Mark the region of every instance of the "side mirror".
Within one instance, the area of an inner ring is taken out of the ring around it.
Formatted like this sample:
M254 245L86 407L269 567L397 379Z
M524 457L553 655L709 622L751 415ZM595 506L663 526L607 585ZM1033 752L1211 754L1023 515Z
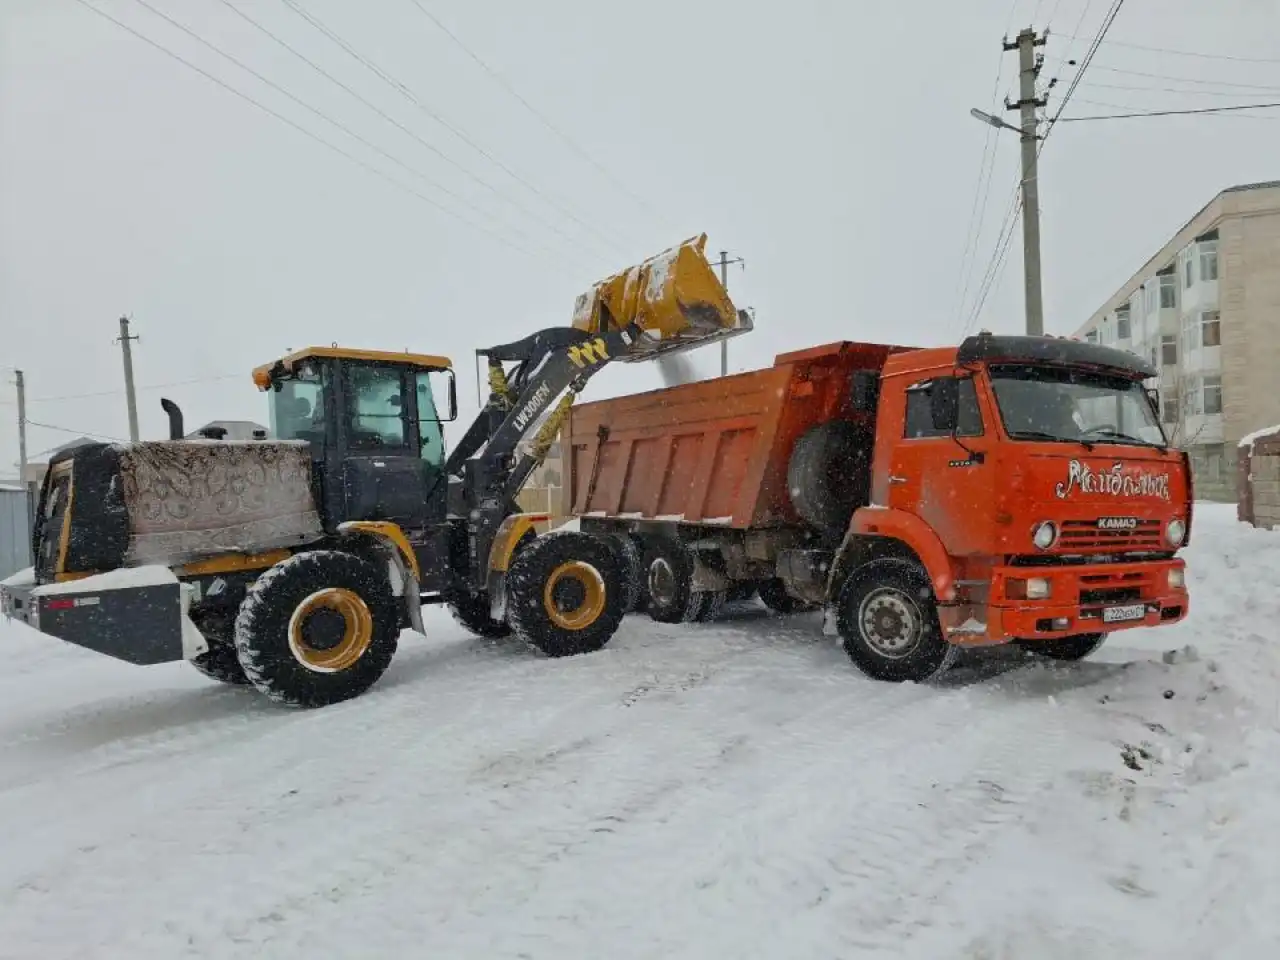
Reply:
M448 414L447 421L451 422L456 420L458 415L458 407L456 377L453 370L449 368L448 373Z
M929 390L931 419L934 430L945 433L954 433L958 426L959 408L959 380L952 377L946 377L935 380Z

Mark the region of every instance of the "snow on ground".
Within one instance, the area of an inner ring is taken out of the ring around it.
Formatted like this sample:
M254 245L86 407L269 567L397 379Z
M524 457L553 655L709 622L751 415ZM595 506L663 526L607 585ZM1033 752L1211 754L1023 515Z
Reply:
M1007 655L970 661L939 686L887 686L859 677L812 617L781 619L744 607L713 626L666 627L632 617L605 652L558 662L468 637L433 613L427 640L408 635L386 679L363 699L304 713L205 680L184 664L133 669L0 623L0 958L379 957L998 958L1273 957L1280 935L1280 689L1280 536L1237 525L1231 508L1201 507L1189 553L1193 617L1177 627L1121 635L1088 663L1050 666Z

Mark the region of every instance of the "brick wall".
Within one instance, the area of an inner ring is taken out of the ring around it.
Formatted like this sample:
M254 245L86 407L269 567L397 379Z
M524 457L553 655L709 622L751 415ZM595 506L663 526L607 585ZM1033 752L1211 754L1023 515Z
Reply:
M1280 528L1280 435L1273 435L1254 442L1251 446L1240 448L1237 464L1237 511L1239 519L1265 529Z

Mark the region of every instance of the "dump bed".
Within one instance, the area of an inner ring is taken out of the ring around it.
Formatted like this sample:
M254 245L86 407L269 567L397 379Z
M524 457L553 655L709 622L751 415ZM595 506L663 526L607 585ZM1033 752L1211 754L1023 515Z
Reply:
M878 374L889 354L903 348L881 345L841 342L777 356L772 368L574 406L565 433L565 510L574 515L716 524L743 528L798 523L786 489L787 460L797 437L812 426L832 419L871 420L875 407L859 409L850 396L856 371Z

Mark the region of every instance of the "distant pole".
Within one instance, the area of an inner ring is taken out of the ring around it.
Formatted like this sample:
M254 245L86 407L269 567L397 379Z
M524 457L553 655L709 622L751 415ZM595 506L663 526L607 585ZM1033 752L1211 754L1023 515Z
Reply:
M23 370L15 370L15 383L17 399L18 432L19 440L19 484L25 488L27 482L26 477L28 461L26 427L27 427L26 412L25 382Z
M735 263L745 263L741 257L730 259L728 252L721 250L719 264L722 283L727 292L728 287L727 272L729 265ZM727 340L721 340L721 365L720 376L727 376L728 372Z
M1036 336L1043 336L1044 326L1041 280L1040 215L1038 196L1038 156L1039 146L1037 109L1046 105L1046 100L1036 97L1036 85L1042 62L1035 49L1047 43L1047 35L1040 35L1029 27L1020 32L1014 42L1004 41L1004 50L1018 50L1020 79L1019 100L1015 103L1006 102L1006 109L1020 111L1024 266L1026 334Z
M131 347L131 342L140 339L135 335L130 335L130 321L127 316L123 316L119 319L120 331L119 340L121 344L122 352L128 415L130 440L136 443L139 439L139 432Z

